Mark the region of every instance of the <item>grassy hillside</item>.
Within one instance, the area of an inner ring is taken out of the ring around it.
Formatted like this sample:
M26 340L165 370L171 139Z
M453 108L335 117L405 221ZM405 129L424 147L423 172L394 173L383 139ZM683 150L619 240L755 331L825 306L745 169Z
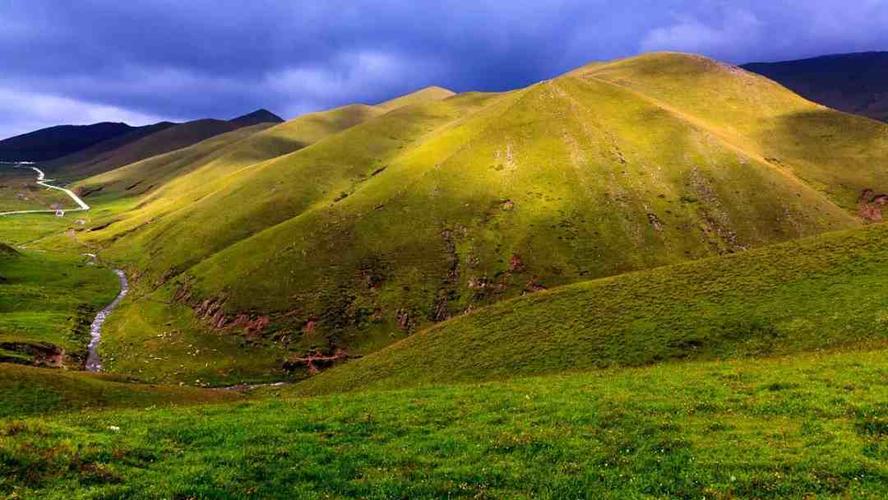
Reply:
M54 498L366 497L371 498L610 498L883 498L888 496L888 292L888 224L871 224L882 213L874 195L888 191L888 126L821 108L758 76L697 56L658 54L592 65L514 92L458 94L434 87L376 106L348 106L277 124L241 128L90 176L76 185L95 206L82 219L27 216L0 221L0 259L0 361L0 385L0 496ZM100 349L105 376L29 367L25 363L57 364L62 348L73 368L85 344L83 325L118 291L115 277L79 255L87 248L128 271L132 288L105 325ZM190 387L280 380L295 382L236 391Z
M190 146L154 156L110 170L74 183L75 189L86 197L109 194L132 196L142 195L159 187L173 179L217 158L226 147L235 145L245 139L272 126L272 124L260 124L241 128L212 137Z
M0 388L4 396L0 401L0 426L4 425L7 432L16 425L12 419L39 414L56 414L87 409L92 410L103 408L141 408L177 404L192 404L233 401L240 399L239 394L233 391L205 390L188 387L179 387L136 384L111 376L31 367L0 363Z
M763 160L775 169L789 174L822 192L838 205L853 210L863 190L888 191L888 172L884 160L888 155L888 136L885 124L859 117L833 111L805 100L764 77L705 58L668 53L646 55L591 68L589 72L581 72L581 78L607 81L636 91L660 105L679 112L684 119L704 126L718 137Z
M153 218L174 206L178 208L215 190L214 182L251 165L296 151L326 136L348 128L379 113L367 106L353 105L319 113L308 114L281 124L265 123L235 130L169 153L152 157L75 183L79 191L96 195L110 194L133 196L157 189L169 182L174 183L145 202L143 209L136 213L127 214L131 225L142 224L146 218Z
M137 215L89 236L98 242L109 239L121 241L107 253L115 258L136 259L135 264L151 276L166 274L172 266L183 269L239 240L289 218L298 210L311 202L314 196L326 194L327 176L342 184L354 182L351 171L342 172L341 167L351 165L355 171L367 170L366 177L382 166L381 157L396 154L405 143L427 132L429 124L453 118L459 111L456 105L435 102L406 108L388 113L375 120L350 127L297 152L243 168L208 183L201 177L183 178L183 185L172 186L168 193L158 193L156 202ZM369 109L348 107L334 114L335 120L317 122L313 120L297 124L309 127L308 132L320 124L318 131L325 135L328 123L338 128L338 123L353 124L366 116ZM174 212L165 217L156 217L166 210L168 199L189 190L198 185L198 193L172 205ZM143 248L145 252L131 252L133 248ZM149 225L143 223L150 219L154 221ZM138 230L132 231L134 224L138 224Z
M429 86L406 95L380 103L374 106L385 111L390 111L402 107L425 102L443 100L456 94L451 90L436 86Z
M887 351L877 350L749 361L674 364L484 384L392 392L375 392L289 400L271 394L260 401L186 408L118 410L22 419L0 423L0 492L24 497L67 498L73 496L171 498L251 496L265 498L322 497L409 498L473 497L486 498L680 497L685 498L883 498L888 494L885 444Z
M208 328L290 351L295 365L307 356L351 356L369 353L432 323L524 293L594 278L733 252L862 224L856 205L863 189L888 190L886 125L824 109L763 78L698 56L655 54L581 69L561 77L506 94L466 94L445 98L421 99L324 137L298 151L204 180L201 168L151 195L138 209L86 234L85 240L104 247L104 254L139 271L144 302L131 305L150 332L177 318L198 325L186 312L165 313L147 304L150 300L189 306Z
M125 301L108 320L104 326L102 342L98 350L102 358L103 368L106 372L125 374L146 382L171 384L180 383L197 386L224 386L245 383L269 383L293 378L284 367L289 355L286 346L272 338L258 338L250 336L221 334L203 323L188 306L162 299L137 286L130 291L131 299Z
M858 344L884 346L888 341L888 295L881 285L888 277L888 226L882 225L754 250L737 255L704 260L572 285L500 303L441 324L414 335L390 347L307 380L296 387L301 394L369 388L399 388L420 384L474 381L622 365L642 365L669 360L724 358L791 353Z
M0 250L0 362L10 362L79 368L86 357L86 347L89 341L89 326L97 312L114 298L119 288L116 277L110 270L92 265L86 257L61 255L15 249L4 245Z

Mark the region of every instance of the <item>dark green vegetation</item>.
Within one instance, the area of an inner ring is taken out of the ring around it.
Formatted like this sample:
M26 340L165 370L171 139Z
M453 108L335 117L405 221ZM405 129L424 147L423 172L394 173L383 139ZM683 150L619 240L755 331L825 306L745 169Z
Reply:
M738 254L582 283L503 302L433 327L380 351L309 379L295 388L303 394L371 388L401 388L420 384L474 381L625 365L642 365L678 359L695 360L770 355L861 345L884 346L888 340L888 293L882 285L888 281L888 226L880 225L860 230L830 234Z
M57 498L73 496L159 498L254 496L264 498L351 496L379 498L479 497L620 498L645 496L694 498L767 497L823 497L884 498L888 491L886 428L886 350L725 363L667 364L655 367L393 392L370 392L305 399L266 398L253 402L188 408L121 410L10 420L0 424L0 493Z
M85 256L72 256L15 249L5 245L0 250L0 361L53 366L64 366L79 369L86 358L86 347L89 341L89 326L97 312L114 298L117 292L117 279L111 271L95 266Z
M753 63L742 65L746 69L761 74L782 84L803 96L832 108L869 117L877 120L888 121L888 52L867 52L863 53L828 55L808 59L767 63Z

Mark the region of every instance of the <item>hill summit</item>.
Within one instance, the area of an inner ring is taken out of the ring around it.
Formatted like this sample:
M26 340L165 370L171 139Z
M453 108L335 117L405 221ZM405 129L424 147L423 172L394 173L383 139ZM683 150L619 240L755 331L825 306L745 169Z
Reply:
M263 108L241 116L228 121L231 123L240 127L245 127L263 123L283 123L285 120L273 113Z

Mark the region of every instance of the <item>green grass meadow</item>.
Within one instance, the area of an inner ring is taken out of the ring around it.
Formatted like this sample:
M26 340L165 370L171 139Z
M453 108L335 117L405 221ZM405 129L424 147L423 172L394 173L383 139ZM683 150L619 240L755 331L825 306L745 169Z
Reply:
M87 256L69 255L33 250L15 250L7 246L0 254L0 359L13 362L32 363L38 361L41 352L60 351L63 358L60 363L79 370L86 356L86 347L90 339L89 326L98 311L113 300L119 289L117 277L108 269L95 265Z
M726 362L684 363L495 382L386 392L375 391L311 398L282 398L270 390L253 401L204 406L95 411L6 420L0 426L0 493L20 497L73 498L327 498L331 497L412 498L468 497L477 498L642 498L646 497L715 498L883 498L888 492L886 353L885 349Z

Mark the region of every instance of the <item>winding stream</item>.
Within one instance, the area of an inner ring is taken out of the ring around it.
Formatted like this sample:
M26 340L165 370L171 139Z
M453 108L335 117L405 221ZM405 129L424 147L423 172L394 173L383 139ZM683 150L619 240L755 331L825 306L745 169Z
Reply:
M99 372L102 368L101 360L98 353L98 346L101 340L101 333L102 327L107 317L119 304L128 292L129 288L127 279L125 273L119 269L115 269L114 272L118 276L120 284L120 291L113 301L102 309L96 316L90 327L90 333L91 339L88 345L88 355L85 367L88 372Z

